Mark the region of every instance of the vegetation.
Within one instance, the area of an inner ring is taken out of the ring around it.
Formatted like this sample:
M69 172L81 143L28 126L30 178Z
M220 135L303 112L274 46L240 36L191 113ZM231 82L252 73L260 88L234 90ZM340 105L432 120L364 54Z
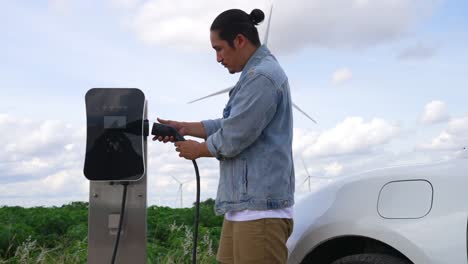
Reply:
M33 208L11 207L0 207L0 263L16 264L33 263L61 264L86 263L87 251L87 233L88 203L82 202L75 202L59 207L37 207ZM148 210L148 234L147 249L148 263L190 263L191 259L194 208L173 209L168 207L150 206ZM198 263L216 263L215 259L223 218L213 214L214 200L210 199L200 204L200 220L198 250Z

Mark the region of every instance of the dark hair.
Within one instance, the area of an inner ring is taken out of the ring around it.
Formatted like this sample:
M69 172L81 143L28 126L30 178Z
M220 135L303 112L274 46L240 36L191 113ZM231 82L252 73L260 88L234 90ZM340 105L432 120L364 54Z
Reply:
M219 14L214 20L210 28L210 31L218 31L219 36L222 40L226 40L231 47L235 47L233 41L238 34L242 34L243 35L256 46L260 46L260 41L256 25L263 21L265 17L264 13L259 9L255 9L249 14L241 10L237 9L230 9Z

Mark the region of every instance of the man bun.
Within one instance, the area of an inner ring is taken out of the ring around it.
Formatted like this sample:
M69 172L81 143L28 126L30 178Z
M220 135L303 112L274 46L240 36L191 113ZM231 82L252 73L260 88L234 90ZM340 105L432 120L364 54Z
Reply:
M247 39L251 41L254 46L258 47L261 45L257 29L257 25L264 20L265 14L259 9L255 9L249 14L242 10L238 9L229 9L219 14L214 20L210 28L210 31L217 31L219 38L228 42L231 47L234 47L234 39L240 34L244 35Z
M253 10L252 10L249 16L249 17L251 21L254 25L257 25L264 20L265 16L264 12L259 9L255 9Z

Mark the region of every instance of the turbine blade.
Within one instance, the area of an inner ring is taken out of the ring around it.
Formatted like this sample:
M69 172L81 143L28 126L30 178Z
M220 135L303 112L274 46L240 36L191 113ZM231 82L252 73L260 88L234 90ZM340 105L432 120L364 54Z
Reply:
M305 163L302 157L301 158L303 165L309 179L311 177L308 171Z
M185 181L181 184L185 184L190 182L194 180L195 179L192 179L190 180Z
M180 184L182 184L179 180L172 175L170 175L172 178Z
M333 178L334 177L320 176L311 176L311 178L323 179L332 180Z
M269 17L266 31L263 44L266 46L267 46L269 34L271 21L273 8L273 5L271 5L270 11L270 15Z
M317 122L305 112L300 108L293 102L292 105L293 103L293 107L304 115L309 119L315 123L316 125L317 123Z
M301 160L305 170L308 176L305 180L301 185L305 183L305 181L309 180L309 182L311 178L314 179L332 179L332 177L322 176L311 176L309 173L304 160L301 156Z
M217 92L211 94L203 97L201 98L196 99L189 102L187 103L189 104L205 99L210 97L225 93L230 91L233 87L233 86L226 88Z

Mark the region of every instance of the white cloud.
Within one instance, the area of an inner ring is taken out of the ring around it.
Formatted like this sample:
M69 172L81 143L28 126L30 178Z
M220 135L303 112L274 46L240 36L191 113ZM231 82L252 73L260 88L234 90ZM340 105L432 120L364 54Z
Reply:
M352 79L352 73L348 68L344 68L334 72L332 78L332 84L335 85L339 85L344 83Z
M449 116L447 112L447 107L445 102L434 100L427 104L423 113L421 116L420 121L424 124L431 124L443 122L447 121L449 118Z
M270 35L272 47L278 51L289 52L309 45L336 48L343 48L368 47L397 40L409 32L416 22L428 15L439 1L435 0L426 1L420 0L392 0L370 1L357 0L353 1L331 0L314 1L296 0L294 1L274 1L274 11ZM239 8L249 12L254 8L259 8L265 11L269 10L269 1L262 0L254 2L246 0L234 0L229 2L210 0L193 1L189 0L148 0L141 6L133 17L131 24L139 37L147 43L169 46L175 46L192 49L209 48L208 31L212 21L221 11L231 8ZM264 30L264 24L259 30Z
M458 151L468 146L468 115L459 118L455 118L451 119L446 128L436 137L432 139L429 143L425 143L417 145L415 149L422 150L447 151Z
M209 28L214 18L221 12L229 6L234 7L243 8L247 10L249 6L253 6L248 0L239 0L229 3L220 1L204 0L197 1L185 0L149 0L142 5L134 16L131 26L136 32L140 39L149 44L154 44L177 47L185 49L210 49L209 36Z
M48 161L38 157L34 157L28 160L21 160L12 164L13 166L10 167L10 173L14 175L17 174L15 175L22 174L20 175L39 173L44 171L48 171L51 167L51 165Z
M429 144L424 144L419 147L422 149L443 150L447 150L454 149L456 146L455 141L453 135L452 135L445 131L442 131L438 137L433 138Z
M0 114L0 144L1 148L0 155L0 179L1 185L0 200L19 201L23 199L24 204L34 204L30 199L34 200L52 196L57 196L64 201L71 197L84 196L85 192L84 186L87 182L82 174L82 163L84 155L85 138L82 132L83 128L77 129L72 125L56 120L35 121L7 114Z
M69 192L87 193L88 189L89 183L83 176L82 170L64 170L48 176L42 179L41 178L41 182L49 191L56 192L69 195Z
M68 151L69 151L73 150L74 146L74 144L68 144L63 147Z
M71 1L63 0L48 0L48 7L52 10L57 12L61 12L61 13L65 12L69 10L69 6L68 2L70 2Z
M135 8L137 6L141 3L141 0L111 0L111 2L115 7L127 9Z
M295 129L295 135L294 148L295 152L301 153L306 157L329 157L339 155L348 155L359 154L371 151L377 147L387 143L398 135L400 129L398 125L391 123L379 118L374 118L370 121L366 123L362 117L348 117L342 122L338 124L333 128L322 133L312 132L304 132L299 129Z
M468 134L468 115L464 115L466 116L451 119L448 125L448 131L452 134L456 136L461 136L459 137L467 136Z
M0 186L0 197L11 197L22 197L25 199L32 199L53 196L67 198L67 196L85 195L88 190L88 186L89 182L81 175L83 171L79 170L62 170L40 179L9 183L5 183Z
M82 1L76 0L47 0L47 5L49 10L55 14L64 15L69 15L78 9Z
M335 176L340 175L343 169L343 166L337 162L333 162L333 163L328 164L323 168L327 176Z
M16 154L24 155L48 152L49 153L57 150L57 146L63 146L69 144L69 142L79 139L80 135L76 133L73 127L69 127L63 122L55 120L48 120L41 122L36 122L25 120L19 120L12 116L5 116L0 124L0 133L3 135L0 139L0 144L5 147L3 154L7 156L13 156Z
M436 53L437 49L438 48L434 45L425 44L421 42L420 42L415 45L402 50L398 56L398 59L403 60L425 60L434 57Z
M63 122L55 120L33 121L11 115L3 114L0 117L0 134L3 134L0 138L0 159L4 162L24 162L28 160L38 159L44 161L51 159L59 159L64 158L65 150L64 146L84 146L85 135L82 133L83 127L77 130L72 126ZM84 153L84 147L73 147L73 151L69 151L68 155L75 155L78 153ZM0 179L6 171L0 171ZM54 162L48 162L50 165Z

